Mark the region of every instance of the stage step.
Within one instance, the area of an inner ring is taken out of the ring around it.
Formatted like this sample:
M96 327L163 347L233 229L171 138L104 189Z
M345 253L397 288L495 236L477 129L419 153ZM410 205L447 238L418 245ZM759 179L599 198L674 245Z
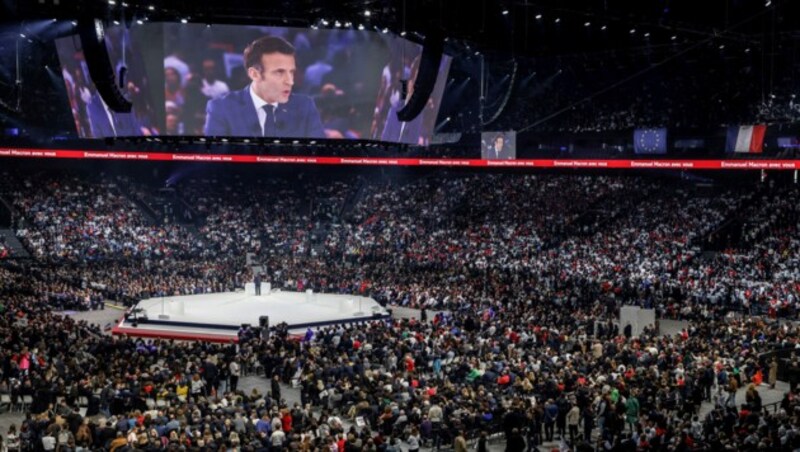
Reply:
M29 258L31 257L28 251L16 236L13 230L9 229L0 229L0 240L10 251L10 258Z

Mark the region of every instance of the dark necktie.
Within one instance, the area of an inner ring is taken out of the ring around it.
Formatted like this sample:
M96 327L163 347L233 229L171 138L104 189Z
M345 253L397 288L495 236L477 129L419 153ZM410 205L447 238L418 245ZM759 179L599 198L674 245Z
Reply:
M268 137L271 136L276 136L275 110L275 106L267 104L262 107L266 113L266 117L263 126L264 136Z

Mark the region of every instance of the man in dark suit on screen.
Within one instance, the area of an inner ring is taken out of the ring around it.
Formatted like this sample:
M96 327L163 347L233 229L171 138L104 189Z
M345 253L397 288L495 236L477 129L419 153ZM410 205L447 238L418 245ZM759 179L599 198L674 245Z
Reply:
M312 99L306 96L292 93L296 71L295 48L283 38L267 36L254 41L244 51L245 66L251 82L248 87L209 101L206 110L207 115L204 130L206 136L227 136L309 138L325 138L324 131L319 113Z
M102 99L99 94L94 94L87 105L87 109L90 125L90 130L93 138L137 136L141 136L142 132L135 115L133 112L125 113L113 112Z
M498 160L515 159L515 150L510 148L506 143L505 136L502 134L498 134L493 141L487 148L483 150L483 159L492 160Z

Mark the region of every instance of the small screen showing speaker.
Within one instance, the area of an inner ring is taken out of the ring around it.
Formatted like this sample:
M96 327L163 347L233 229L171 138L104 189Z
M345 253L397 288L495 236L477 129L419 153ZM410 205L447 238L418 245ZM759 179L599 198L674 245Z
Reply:
M481 144L482 154L482 159L491 160L511 160L516 159L516 131L499 131L497 132L483 132L481 135L482 146Z

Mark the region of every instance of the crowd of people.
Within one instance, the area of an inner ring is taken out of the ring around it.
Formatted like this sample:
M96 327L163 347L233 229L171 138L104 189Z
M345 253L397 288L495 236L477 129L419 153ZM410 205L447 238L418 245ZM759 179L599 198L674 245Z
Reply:
M0 267L0 394L9 394L15 405L29 395L28 418L6 438L20 442L24 450L101 450L181 450L386 450L460 444L467 438L485 446L489 434L502 431L509 451L561 440L563 448L618 450L760 449L789 450L799 445L800 403L795 385L777 408L765 409L759 398L763 385L775 385L778 364L769 354L799 346L799 327L773 317L797 317L797 189L768 184L730 186L704 194L687 183L653 177L437 173L421 176L322 178L298 175L262 179L230 176L188 178L175 188L197 216L198 227L154 224L109 176L30 174L21 178L17 189L4 192L23 220L17 234L35 257L32 261L11 260ZM100 328L59 315L64 310L102 309L108 299L128 304L151 296L231 291L253 278L245 264L249 252L275 288L369 295L384 304L424 309L421 320L378 321L309 331L300 339L277 327L268 337L243 334L238 344L215 345L107 336ZM625 303L656 309L660 316L690 319L689 327L673 337L648 328L634 334L614 322ZM737 246L710 257L703 254L706 237L739 215L759 218L766 217ZM268 390L246 393L236 388L242 370L254 368L275 382ZM280 382L299 387L301 402L285 403ZM792 382L800 378L797 358L781 364ZM715 404L708 417L697 414L703 401ZM750 387L744 400L736 395L738 387ZM85 417L75 409L88 404Z
M23 179L11 202L24 215L17 233L39 261L65 263L82 287L100 291L115 300L133 300L146 294L199 293L237 287L250 276L243 262L249 252L265 265L275 286L340 292L355 289L372 292L382 303L438 309L465 297L489 297L486 280L528 277L538 281L550 296L585 287L593 293L612 295L621 303L642 305L669 316L725 314L729 310L795 317L798 313L795 281L798 274L796 189L720 189L712 195L698 195L693 189L656 179L607 177L488 175L461 175L453 177L424 177L408 181L392 180L240 180L196 179L178 189L200 222L195 232L179 223L154 223L110 181L94 182L59 176L38 184ZM754 218L740 244L710 258L702 254L704 241L730 217ZM475 294L464 292L473 281ZM474 280L465 281L464 268Z
M44 182L31 179L21 180L12 194L14 208L24 213L27 224L17 231L18 236L27 243L34 255L38 258L84 261L133 257L154 258L187 252L192 243L184 229L172 226L158 226L148 223L136 205L118 189L113 182L91 183L67 176L63 177L54 176Z

